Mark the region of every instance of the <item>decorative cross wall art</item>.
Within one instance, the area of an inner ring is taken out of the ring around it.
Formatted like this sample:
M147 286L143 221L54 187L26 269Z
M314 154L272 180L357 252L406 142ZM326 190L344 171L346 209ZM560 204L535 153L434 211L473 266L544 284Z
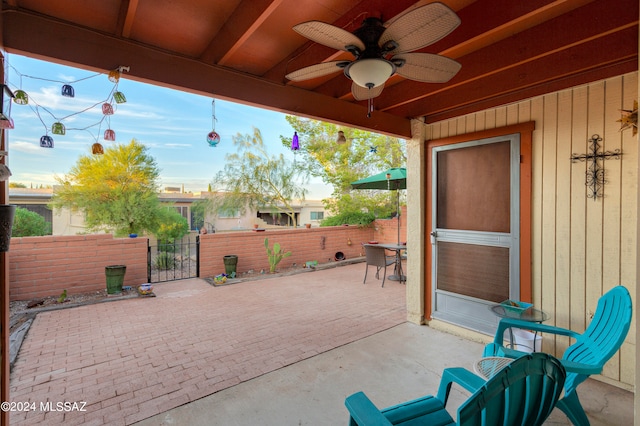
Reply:
M598 152L601 147L600 143L602 139L599 135L595 134L589 139L590 147L590 153L586 154L573 154L571 158L573 163L580 162L590 162L587 167L586 176L586 181L585 185L589 188L590 192L587 193L587 197L596 200L603 197L602 190L603 185L606 183L604 166L600 163L605 160L610 159L619 159L622 154L621 150L617 149L613 151Z

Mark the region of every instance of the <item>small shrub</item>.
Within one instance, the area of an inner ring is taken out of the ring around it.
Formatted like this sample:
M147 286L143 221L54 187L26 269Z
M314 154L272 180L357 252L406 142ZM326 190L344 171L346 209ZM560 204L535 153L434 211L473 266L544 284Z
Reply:
M370 224L376 219L374 213L354 212L348 212L344 213L341 213L337 215L329 217L325 219L321 222L321 226L338 226L346 224L353 225L358 225L365 226Z
M154 262L155 267L160 270L166 270L175 268L176 260L173 254L168 252L160 252L155 259Z

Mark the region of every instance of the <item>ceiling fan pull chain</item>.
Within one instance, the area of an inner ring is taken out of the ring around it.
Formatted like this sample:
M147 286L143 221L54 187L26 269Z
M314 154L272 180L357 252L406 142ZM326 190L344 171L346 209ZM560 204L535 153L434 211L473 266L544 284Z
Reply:
M373 105L373 98L369 97L368 100L368 109L367 118L371 118L372 113L374 108Z

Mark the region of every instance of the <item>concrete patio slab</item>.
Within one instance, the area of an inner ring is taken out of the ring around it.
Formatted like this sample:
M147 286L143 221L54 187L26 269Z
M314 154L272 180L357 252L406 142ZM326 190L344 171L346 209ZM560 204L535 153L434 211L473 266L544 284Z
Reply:
M135 426L181 425L199 426L212 425L238 426L257 425L348 425L349 414L344 406L344 398L358 391L363 391L381 408L428 394L436 394L443 370L448 367L461 366L471 369L484 345L427 327L404 322L395 327L229 388L199 400L140 422ZM633 394L594 380L589 380L581 385L580 394L592 426L633 424ZM470 395L459 387L453 386L447 407L454 418L457 407ZM556 409L544 425L570 425L569 421L561 411Z
M11 375L11 400L34 403L35 410L11 413L11 424L156 425L314 425L347 424L348 417L342 401L349 394L363 389L381 407L436 391L443 368L451 366L470 367L482 351L481 345L428 327L405 323L405 285L388 280L383 289L375 278L362 285L363 264L354 265L215 288L199 278L155 285L156 298L140 298L41 313L36 318L24 342ZM590 380L581 387L581 396L593 425L631 424L633 417L633 394ZM453 410L468 396L460 390L454 390L450 406ZM569 424L563 414L555 411L548 424ZM50 409L65 401L62 410Z

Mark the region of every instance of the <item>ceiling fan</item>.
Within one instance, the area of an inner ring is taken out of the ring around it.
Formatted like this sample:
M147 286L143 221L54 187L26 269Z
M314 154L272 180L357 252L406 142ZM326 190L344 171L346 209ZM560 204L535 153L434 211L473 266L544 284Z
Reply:
M351 33L341 28L319 21L304 22L293 27L295 31L313 41L335 49L349 52L356 58L352 61L344 60L330 61L309 66L287 74L286 78L293 81L301 81L324 76L342 70L346 76L352 80L351 92L356 100L369 100L369 108L372 108L371 100L381 94L387 79L396 73L408 79L422 82L441 83L449 81L462 67L455 60L436 54L410 52L429 45L445 37L460 24L460 19L453 11L442 3L436 2L419 7L404 14L385 27L381 19L373 17L366 18L360 28Z

